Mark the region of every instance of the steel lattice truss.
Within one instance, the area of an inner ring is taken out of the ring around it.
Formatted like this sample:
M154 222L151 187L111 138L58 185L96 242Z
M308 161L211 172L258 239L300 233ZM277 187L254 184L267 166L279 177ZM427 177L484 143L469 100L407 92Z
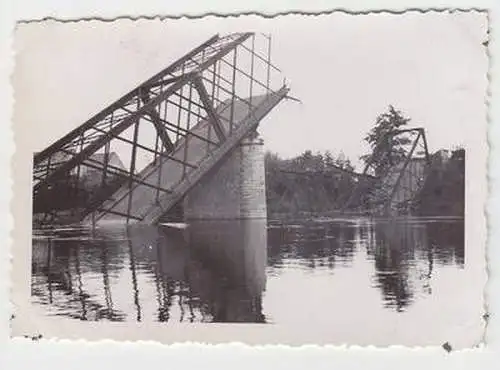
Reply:
M408 129L391 131L382 138L375 148L371 156L366 163L364 170L350 197L344 205L343 210L347 209L364 197L370 208L380 211L386 214L404 207L410 203L423 185L430 161L425 132L423 128Z
M34 212L49 222L56 222L61 214L70 214L76 221L121 218L127 221L155 222L184 196L190 188L257 126L260 120L289 93L278 70L270 61L271 38L267 36L250 33L236 33L221 37L216 35L181 58L39 153L34 156L33 190Z

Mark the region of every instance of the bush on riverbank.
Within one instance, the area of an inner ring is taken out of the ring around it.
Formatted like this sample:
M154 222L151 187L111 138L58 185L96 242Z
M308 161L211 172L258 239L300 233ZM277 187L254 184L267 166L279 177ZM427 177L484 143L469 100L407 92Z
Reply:
M423 187L415 203L415 210L418 215L427 216L464 216L465 196L465 149L457 149L452 152L451 156L448 160L444 160L437 155L433 155L431 167Z

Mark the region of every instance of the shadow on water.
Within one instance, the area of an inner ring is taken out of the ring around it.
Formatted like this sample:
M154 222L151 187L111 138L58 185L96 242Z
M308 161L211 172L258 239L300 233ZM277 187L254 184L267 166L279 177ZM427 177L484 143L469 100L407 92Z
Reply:
M132 226L127 228L99 229L92 233L82 233L69 239L51 234L44 238L35 238L33 246L33 264L32 294L39 303L50 306L52 314L67 316L82 320L138 321L151 320L165 322L172 320L184 322L266 322L262 312L262 293L265 289L266 247L266 222L262 221L200 222L193 223L185 230L164 227ZM145 311L150 311L154 301L154 317L145 317ZM116 305L112 292L127 304ZM151 284L155 289L154 297L147 295ZM130 297L123 297L123 292L129 291Z
M339 269L351 269L357 277L369 274L372 288L380 291L383 304L386 308L400 312L425 295L432 294L433 274L442 266L464 267L464 220L437 220L402 218L389 220L359 219L304 221L278 225L266 225L266 221L205 221L193 222L185 229L144 226L138 226L98 229L94 231L80 230L37 231L33 240L32 271L32 295L35 302L46 307L48 313L83 320L180 322L235 322L262 323L266 322L262 306L267 279L279 279L282 274L299 270L306 273L314 273L312 279L340 279L336 274L329 274ZM296 294L294 286L281 286L286 290L271 294ZM335 286L352 283L337 280ZM331 280L326 280L316 286L326 286ZM279 322L279 317L273 317L273 322Z

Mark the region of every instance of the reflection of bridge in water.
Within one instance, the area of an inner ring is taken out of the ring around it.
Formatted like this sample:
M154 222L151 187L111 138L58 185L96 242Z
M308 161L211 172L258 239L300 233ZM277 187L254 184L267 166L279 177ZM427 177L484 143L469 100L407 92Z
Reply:
M204 222L192 224L187 230L165 229L144 225L95 233L89 241L51 238L37 241L33 249L33 294L39 301L48 305L54 314L68 316L84 320L150 320L152 314L156 321L265 322L262 312L262 293L265 289L266 245L265 221L245 222L231 222L231 228L220 223Z
M452 265L464 267L464 220L436 220L417 218L388 219L376 220L363 219L356 221L345 219L344 221L288 225L272 227L269 231L268 242L269 266L272 272L279 274L283 267L292 261L300 261L300 267L309 270L347 268L359 268L352 265L355 258L364 252L363 258L373 262L374 267L373 286L379 288L386 306L402 311L419 298L414 295L423 294L432 294L431 282L435 265L442 266Z
M297 270L322 272L353 268L359 276L370 274L373 288L379 290L385 306L401 312L424 296L431 294L435 271L447 265L464 266L463 221L426 221L411 219L396 222L360 220L351 220L323 223L272 226L267 230L264 222L257 220L225 222L195 222L185 230L168 229L139 225L119 229L97 230L85 240L80 234L52 235L48 238L35 241L33 249L33 299L46 307L51 314L87 320L186 322L279 322L280 317L273 314L274 308L266 303L266 281ZM281 286L279 294L296 296L299 301L305 292L296 291L293 284ZM339 285L338 277L328 274L321 277L318 286ZM335 295L338 300L346 298L341 291ZM315 293L322 297L323 291L319 290ZM326 307L334 303L325 301ZM349 280L339 283L349 285Z

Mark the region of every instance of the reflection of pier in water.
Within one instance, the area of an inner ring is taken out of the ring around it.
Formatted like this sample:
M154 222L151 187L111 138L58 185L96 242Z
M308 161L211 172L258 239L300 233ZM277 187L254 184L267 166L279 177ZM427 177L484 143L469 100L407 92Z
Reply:
M52 238L35 241L33 251L33 278L32 291L36 300L50 306L52 314L64 315L83 320L109 320L113 321L132 320L225 322L263 322L261 296L265 286L266 250L266 221L251 221L213 222L196 222L184 230L139 226L113 230L96 230L95 235L85 238L80 235L72 240ZM154 280L155 293L150 291L151 280ZM152 304L156 313L151 318Z

